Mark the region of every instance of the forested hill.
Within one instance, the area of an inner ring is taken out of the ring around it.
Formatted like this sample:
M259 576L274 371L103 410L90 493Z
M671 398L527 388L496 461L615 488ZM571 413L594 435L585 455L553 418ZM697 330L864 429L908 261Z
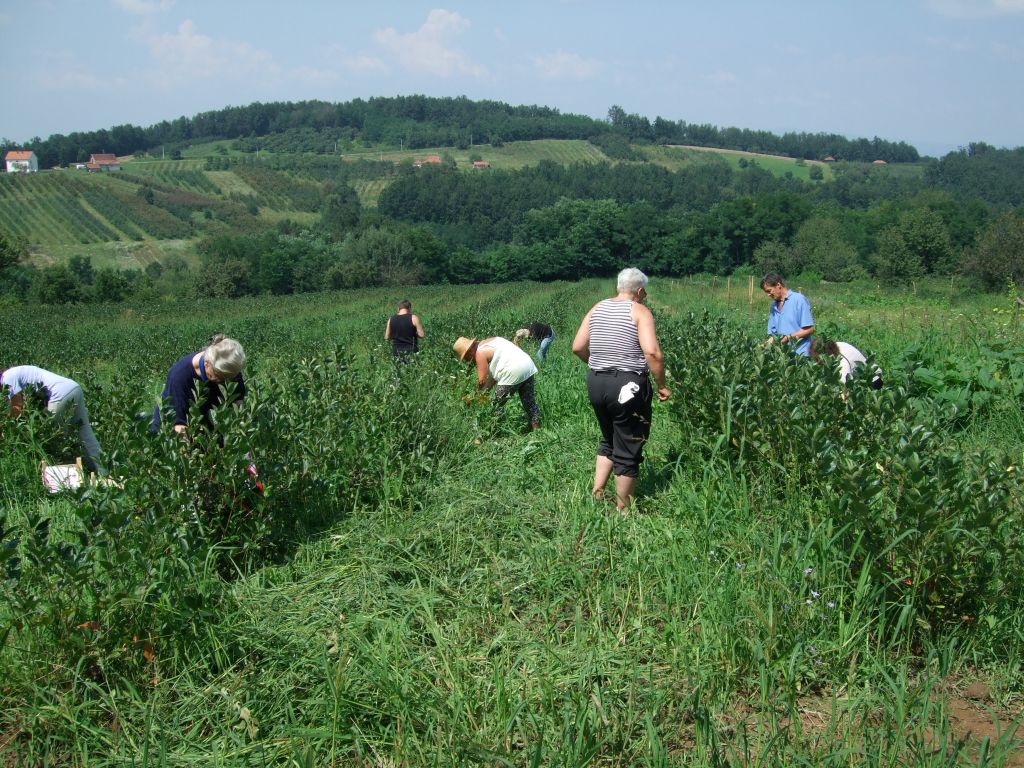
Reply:
M97 131L57 134L20 143L7 139L0 140L0 151L29 148L37 154L41 168L86 161L91 153L107 152L123 156L163 147L169 153L193 143L216 139L253 140L273 134L286 136L294 151L332 152L359 144L417 148L442 146L465 147L475 144L499 145L504 142L543 139L590 139L606 145L609 139L621 138L628 142L689 145L740 150L819 160L829 156L838 160L908 162L920 160L918 150L906 143L873 138L850 139L836 134L790 132L780 136L767 131L693 123L656 117L654 121L612 105L606 121L562 112L555 108L538 106L513 106L497 101L475 101L462 97L437 98L416 95L359 99L341 103L317 101L260 103L211 111L143 127L127 124Z

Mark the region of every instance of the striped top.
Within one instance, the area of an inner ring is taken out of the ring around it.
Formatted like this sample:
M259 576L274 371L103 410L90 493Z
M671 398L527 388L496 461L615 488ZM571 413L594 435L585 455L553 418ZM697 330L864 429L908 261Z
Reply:
M637 327L632 319L631 312L633 302L607 299L596 304L590 319L589 359L588 364L590 369L597 371L606 370L623 370L645 373L649 370L647 362L639 343Z

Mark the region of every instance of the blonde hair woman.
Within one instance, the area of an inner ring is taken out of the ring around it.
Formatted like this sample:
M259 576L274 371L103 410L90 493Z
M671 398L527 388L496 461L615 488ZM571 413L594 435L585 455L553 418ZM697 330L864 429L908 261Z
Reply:
M236 401L245 397L246 389L242 374L246 361L245 351L239 342L219 334L211 338L210 345L198 352L184 356L171 366L161 398L161 403L157 405L149 431L157 432L161 424L161 406L168 402L174 411L174 431L180 433L187 429L190 408L196 397L197 390L206 395L200 407L206 425L210 427L209 412L222 401L222 389L218 385L231 381L236 383L234 394Z

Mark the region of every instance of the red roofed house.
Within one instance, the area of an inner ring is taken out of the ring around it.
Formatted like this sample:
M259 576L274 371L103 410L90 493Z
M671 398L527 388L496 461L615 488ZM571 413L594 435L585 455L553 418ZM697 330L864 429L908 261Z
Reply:
M413 165L418 168L424 165L440 165L442 162L440 155L432 154L423 159L418 159L414 161Z
M116 156L112 154L92 154L89 161L86 165L88 171L93 172L101 172L116 171L120 170L120 164Z
M12 150L7 152L5 157L6 165L6 171L9 173L21 172L26 173L33 173L38 172L38 160L33 151L20 151Z
M887 161L880 159L876 159L878 160L874 160L872 164L875 165L887 165Z

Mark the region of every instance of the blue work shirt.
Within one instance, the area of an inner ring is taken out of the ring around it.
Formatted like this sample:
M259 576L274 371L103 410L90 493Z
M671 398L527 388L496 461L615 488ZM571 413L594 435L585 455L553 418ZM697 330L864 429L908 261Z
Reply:
M780 310L774 300L771 304L768 325L768 335L773 336L781 336L791 335L807 327L812 327L814 323L810 305L805 296L797 291L789 290ZM810 356L810 336L800 340L799 344L795 347L794 352L799 355Z

